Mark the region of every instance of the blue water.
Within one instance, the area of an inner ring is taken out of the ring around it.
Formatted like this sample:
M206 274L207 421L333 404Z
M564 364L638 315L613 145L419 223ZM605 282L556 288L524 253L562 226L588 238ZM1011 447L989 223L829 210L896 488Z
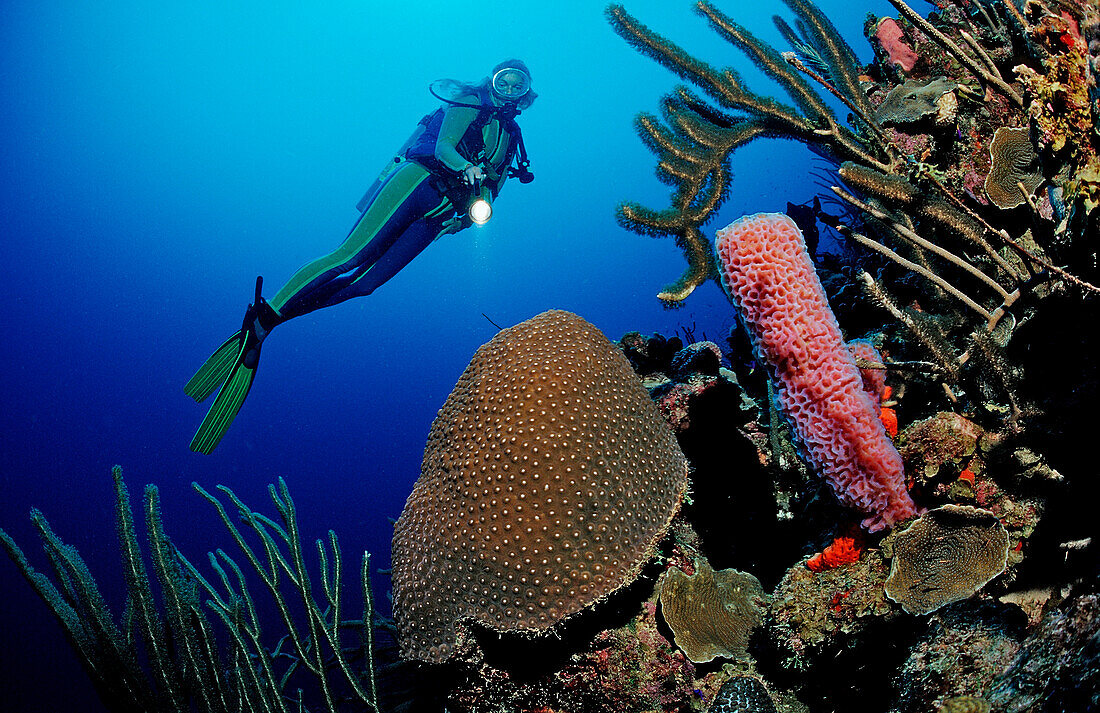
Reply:
M671 73L635 52L605 24L602 2L313 2L149 3L117 0L106 3L10 0L0 7L0 229L0 388L5 396L0 435L0 524L45 568L27 512L40 507L66 541L78 547L118 611L124 598L112 517L111 465L122 464L135 502L146 482L160 486L167 529L184 552L202 566L208 549L231 546L212 509L190 490L190 483L230 485L247 503L273 515L265 485L285 476L309 541L335 528L351 569L364 547L388 567L390 527L418 474L423 443L432 419L474 351L497 331L483 315L506 327L552 307L584 315L614 340L629 330L672 334L684 328L721 342L734 318L718 287L706 284L678 311L664 311L653 295L685 268L675 244L629 234L614 224L613 207L624 198L664 208L670 190L653 177L654 159L631 130L635 112L656 110L659 97L677 82ZM268 339L253 392L226 438L210 457L191 453L187 444L206 411L185 396L181 387L214 347L237 328L257 274L264 274L269 297L299 266L339 245L356 218L355 202L422 115L437 106L426 86L442 76L476 81L507 56L526 60L541 98L520 119L537 180L505 186L490 224L438 241L373 295L291 321ZM6 558L0 557L0 710L101 710L55 622ZM733 194L712 229L752 211L778 211L813 196L811 153L793 142L766 141L736 154ZM630 0L626 7L642 21L716 65L732 64L762 92L769 87L746 59L711 33L686 1ZM866 62L872 53L860 34L865 13L893 14L885 0L819 3ZM764 39L780 41L770 15L792 16L777 0L719 4ZM389 581L375 578L381 597Z

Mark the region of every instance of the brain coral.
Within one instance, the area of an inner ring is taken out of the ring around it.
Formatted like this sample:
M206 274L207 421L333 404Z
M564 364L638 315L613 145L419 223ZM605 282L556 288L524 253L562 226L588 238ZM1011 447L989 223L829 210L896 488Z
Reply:
M693 663L708 662L719 656L734 659L745 656L751 633L763 620L762 602L766 601L766 596L760 583L753 575L731 569L716 572L704 560L696 560L696 572L690 576L677 568L669 568L661 578L660 599L663 615L674 635L676 643Z
M708 708L706 713L775 713L776 707L767 690L759 679L749 676L734 676L724 684Z
M393 541L393 612L403 656L430 662L441 662L452 656L459 624L471 620L499 632L539 633L633 581L677 509L687 485L687 463L673 435L620 351L590 323L566 311L549 311L503 331L478 350L432 424L419 477L396 524Z
M970 506L946 505L927 512L896 537L890 573L885 583L886 596L900 604L907 613L921 615L931 613L946 605L969 597L1005 570L1009 541L1008 534L1001 522L991 512Z
M916 509L905 487L902 460L879 419L878 406L863 388L861 374L845 344L796 224L783 213L763 213L741 218L718 232L716 248L724 288L734 301L777 388L777 401L789 418L810 464L824 476L841 502L869 514L862 524L873 532L916 515Z

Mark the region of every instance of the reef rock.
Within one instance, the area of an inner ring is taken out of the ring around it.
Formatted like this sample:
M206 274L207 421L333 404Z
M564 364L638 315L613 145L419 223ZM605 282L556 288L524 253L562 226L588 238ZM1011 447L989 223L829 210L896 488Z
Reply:
M1036 713L1048 711L1100 711L1100 595L1090 594L1070 600L1058 610L1051 613L1025 641L1018 655L1006 671L997 678L988 697L997 710L1012 713Z
M767 622L768 635L779 654L781 666L791 671L802 672L813 666L817 658L833 656L871 625L892 619L900 614L884 595L883 584L887 574L887 566L879 550L866 550L857 562L817 572L800 563L790 568L774 592Z
M986 692L995 677L1014 659L1020 649L1027 624L1026 615L1016 606L984 601L966 601L946 607L930 617L926 633L913 647L907 660L894 677L898 692L898 699L893 709L900 713L925 713L951 701L954 710L965 710L963 699Z

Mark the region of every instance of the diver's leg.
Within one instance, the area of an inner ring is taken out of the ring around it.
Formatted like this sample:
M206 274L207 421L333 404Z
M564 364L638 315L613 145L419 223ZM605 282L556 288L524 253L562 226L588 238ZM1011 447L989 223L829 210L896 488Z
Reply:
M283 321L326 305L329 298L345 290L382 258L409 227L426 216L435 215L450 205L429 183L427 170L411 162L397 168L380 187L374 200L337 251L300 269L268 304L261 296L262 280L257 279L255 299L246 312L241 328L214 353L185 386L185 392L198 401L206 400L221 382L218 395L191 442L191 450L208 454L216 447L233 421L247 396L258 364L261 344L271 329ZM399 265L405 265L416 253L411 253ZM416 251L423 250L427 239Z
M330 297L352 281L351 273L368 268L380 259L412 224L437 208L445 200L430 184L428 171L417 164L409 162L396 169L387 179L341 246L332 253L309 263L298 270L269 302L283 321L327 306Z
M355 297L368 295L395 275L437 238L453 231L453 226L443 220L450 214L448 203L448 211L441 216L429 216L417 221L408 227L393 244L389 250L373 264L364 266L332 282L330 286L341 288L332 292L325 301L323 306L330 306Z

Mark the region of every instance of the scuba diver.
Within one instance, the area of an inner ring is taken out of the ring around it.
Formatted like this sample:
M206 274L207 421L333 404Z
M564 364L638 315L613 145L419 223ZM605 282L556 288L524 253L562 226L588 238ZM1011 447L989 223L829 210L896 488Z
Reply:
M437 238L489 220L491 203L507 178L515 176L522 184L534 180L515 116L532 104L537 95L531 88L531 73L522 61L511 59L496 65L488 77L476 84L447 79L434 82L429 91L444 104L420 121L416 129L357 205L361 215L343 243L335 251L300 268L269 302L262 297L262 277L257 277L254 299L245 312L242 327L219 347L185 385L185 393L201 403L221 385L221 389L190 444L190 449L208 455L218 444L239 411L254 380L262 343L274 327L292 318L360 296L369 295L398 272Z

